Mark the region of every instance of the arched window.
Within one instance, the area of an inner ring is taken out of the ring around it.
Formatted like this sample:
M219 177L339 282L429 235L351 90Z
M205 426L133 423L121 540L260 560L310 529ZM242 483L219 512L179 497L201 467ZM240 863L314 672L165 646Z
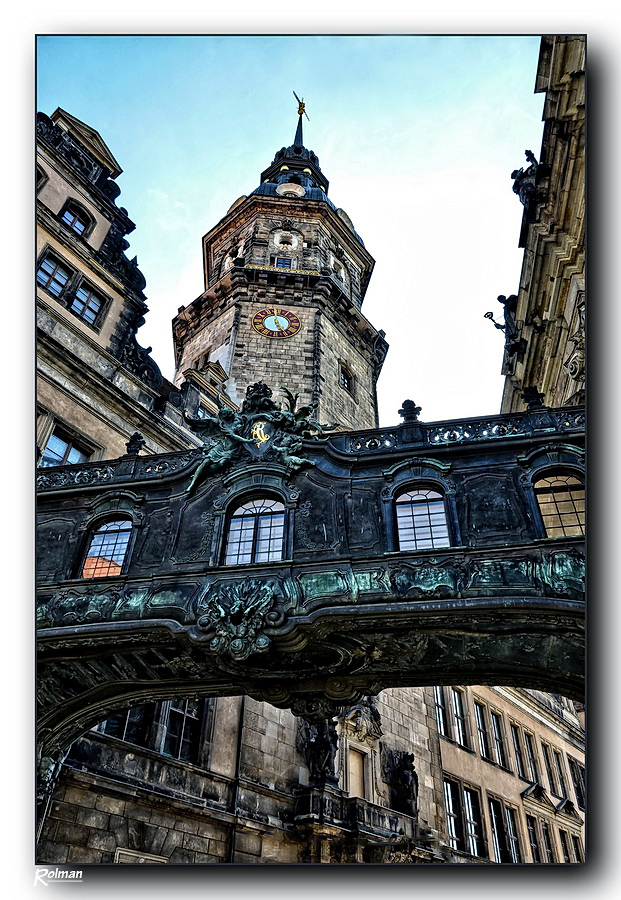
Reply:
M534 485L535 493L541 514L547 537L575 536L584 534L585 516L585 497L584 484L577 476L565 473L551 473L537 481Z
M253 498L235 509L229 521L224 563L226 565L232 565L255 562L267 562L280 560L283 556L285 511L282 503L274 499L266 498Z
M407 491L399 496L396 501L396 511L400 550L414 550L445 547L450 546L450 542L443 497L438 491L428 488L423 487Z
M61 220L73 230L78 235L85 235L89 233L93 224L93 220L83 207L74 201L68 201L65 205L61 214Z
M100 526L94 533L91 538L82 567L80 577L85 578L93 578L119 575L121 573L133 527L131 520L117 519Z

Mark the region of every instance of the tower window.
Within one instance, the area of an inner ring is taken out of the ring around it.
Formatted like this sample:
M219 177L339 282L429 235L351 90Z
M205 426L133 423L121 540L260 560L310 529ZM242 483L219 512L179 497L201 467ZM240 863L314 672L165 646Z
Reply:
M99 527L96 532L92 535L82 568L80 578L93 578L120 575L126 555L130 537L132 532L132 522L128 520L113 520Z
M273 499L257 498L246 502L234 511L229 523L224 564L229 565L258 562L268 562L280 560L283 556L285 511L282 503Z
M341 363L339 366L339 384L350 393L353 394L354 388L354 377L351 371L347 367L347 366Z
M577 477L568 474L554 473L537 481L534 486L535 493L541 514L547 537L575 536L584 534L585 515L585 498L584 485Z
M292 269L292 261L290 258L282 257L276 257L275 263L277 268L288 269Z
M424 488L405 492L398 497L396 503L396 511L400 550L415 550L450 546L443 496L434 490Z

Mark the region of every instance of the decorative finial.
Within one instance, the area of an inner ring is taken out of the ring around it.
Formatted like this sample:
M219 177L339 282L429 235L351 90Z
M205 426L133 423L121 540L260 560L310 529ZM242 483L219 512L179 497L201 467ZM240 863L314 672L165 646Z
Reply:
M407 399L403 402L402 407L397 413L404 419L404 423L412 423L418 421L418 417L421 411L421 407L416 405L412 400Z
M292 91L295 97L298 102L298 115L300 116L305 115L310 122L310 120L305 110L305 105L304 100L299 98L295 91Z
M138 456L141 450L145 447L146 441L141 433L135 432L126 444L126 456Z
M304 147L303 140L302 117L304 114L308 120L309 118L305 110L305 102L299 98L295 91L292 91L298 103L298 113L299 117L294 140L294 147Z

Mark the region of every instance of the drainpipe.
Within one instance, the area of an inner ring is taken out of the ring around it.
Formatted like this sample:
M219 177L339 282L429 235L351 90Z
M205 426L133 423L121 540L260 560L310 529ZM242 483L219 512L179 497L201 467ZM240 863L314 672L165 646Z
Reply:
M233 809L233 813L234 819L231 825L231 829L227 859L228 864L234 861L236 830L236 821L238 813L238 806L240 785L241 755L244 724L246 701L246 697L244 694L241 699L238 729L236 755L235 786Z

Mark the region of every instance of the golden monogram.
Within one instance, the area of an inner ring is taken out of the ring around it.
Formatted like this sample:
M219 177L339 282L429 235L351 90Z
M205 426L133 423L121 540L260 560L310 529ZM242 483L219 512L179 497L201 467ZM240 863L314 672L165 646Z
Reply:
M263 421L254 423L251 432L251 437L259 448L270 439L270 435L265 433L264 428L267 423Z

